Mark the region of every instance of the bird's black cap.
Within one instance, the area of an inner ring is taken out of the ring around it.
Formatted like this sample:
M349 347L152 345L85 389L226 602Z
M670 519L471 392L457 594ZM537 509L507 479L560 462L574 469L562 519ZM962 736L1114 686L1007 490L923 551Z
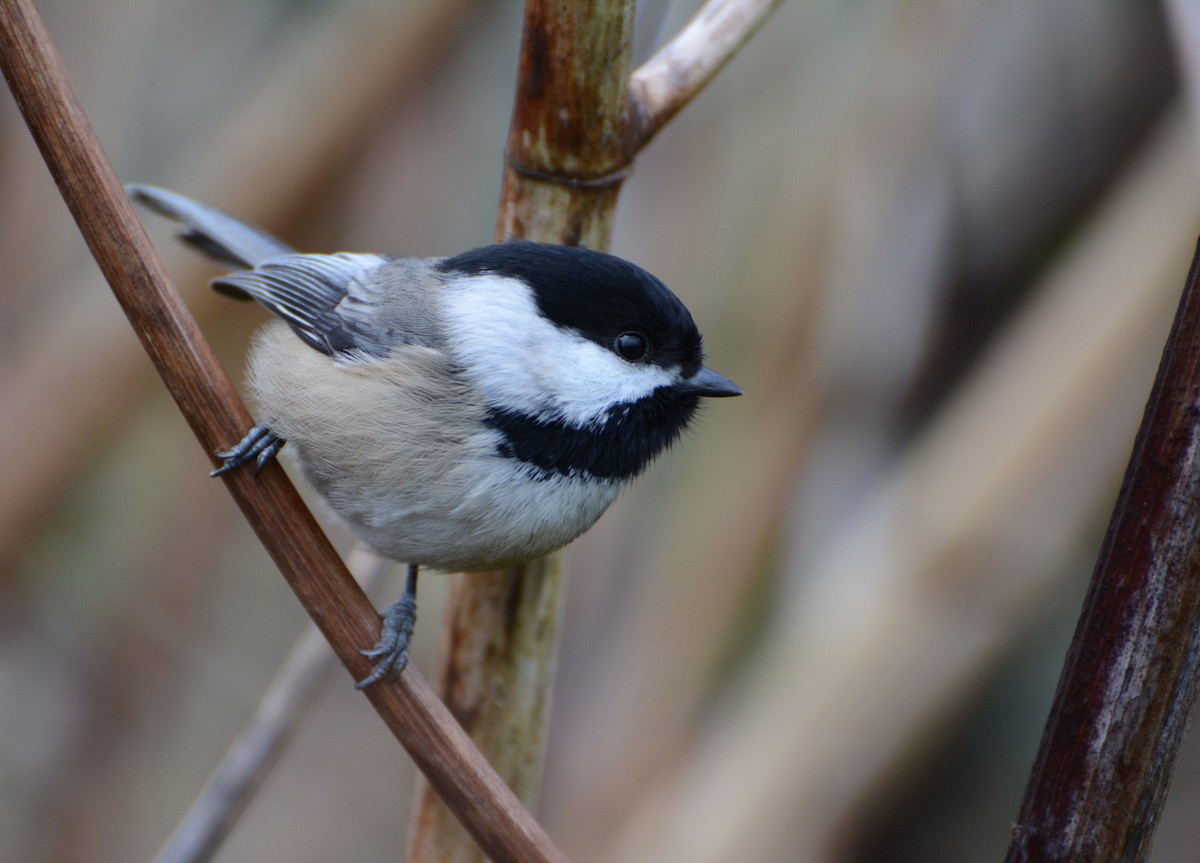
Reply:
M481 247L441 261L440 270L475 275L484 273L517 278L529 285L542 316L560 326L570 328L611 351L617 336L631 331L648 337L651 347L644 361L665 367L679 366L687 377L701 369L702 353L701 336L688 310L675 294L651 273L617 256L586 249L525 241L515 241Z

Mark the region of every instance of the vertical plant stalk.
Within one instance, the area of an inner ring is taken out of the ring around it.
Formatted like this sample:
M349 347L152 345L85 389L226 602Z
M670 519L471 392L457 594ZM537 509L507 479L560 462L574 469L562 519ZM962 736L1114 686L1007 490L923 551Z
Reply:
M527 0L516 99L508 143L497 239L522 238L602 249L608 248L614 209L622 175L626 106L625 89L631 66L633 7L631 0L561 3L550 0ZM450 709L527 808L536 807L565 589L565 552L561 551L505 571L457 575L451 587L436 686ZM419 779L407 859L411 861L477 861L483 859L423 780Z
M526 0L516 96L509 135L496 239L520 238L607 250L618 194L638 151L709 81L767 17L780 0L711 0L685 28L636 73L632 71L633 0ZM480 749L530 810L536 808L565 590L565 552L560 551L511 570L457 575L451 589L437 679L439 692ZM407 859L412 863L465 863L482 859L423 781L419 778Z
M162 265L92 131L47 31L29 0L0 0L0 65L31 132L92 254L193 432L209 453L238 439L252 421L185 305L166 277ZM394 684L373 686L365 693L387 725L486 853L496 861L562 861L566 860L471 743L421 676L411 669ZM225 477L227 488L295 593L349 672L359 678L367 673L370 663L357 649L374 642L379 631L378 616L277 464L271 465L256 479L250 471L235 471Z
M1008 852L1007 861L1139 861L1147 859L1182 737L1200 687L1200 254L1197 250L1069 652Z

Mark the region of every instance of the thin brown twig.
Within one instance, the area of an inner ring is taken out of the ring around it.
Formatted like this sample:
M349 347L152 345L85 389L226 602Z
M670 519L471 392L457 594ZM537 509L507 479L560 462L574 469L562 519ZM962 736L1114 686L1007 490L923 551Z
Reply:
M630 75L628 96L632 120L632 134L629 141L634 151L640 149L719 72L765 21L782 0L709 0L697 12L685 27Z
M310 707L329 682L335 669L334 658L317 627L309 625L292 646L260 701L252 718L242 730L172 835L155 858L155 863L201 863L211 860L298 730ZM387 562L358 545L350 552L348 565L365 591L369 590L384 572Z
M209 453L238 439L252 420L168 278L89 125L47 31L29 0L0 0L0 65L33 136L87 244L141 341L199 441ZM367 697L434 787L490 857L503 861L561 861L565 858L481 756L422 677L411 668L394 685L370 687ZM226 475L226 485L273 559L348 671L360 679L370 666L357 647L372 644L379 632L379 618L280 468L271 465L257 479L243 470Z
M1197 459L1200 440L1200 247L1193 262L1065 665L1006 860L1010 861L1143 860L1148 856L1183 734L1200 690L1200 469Z

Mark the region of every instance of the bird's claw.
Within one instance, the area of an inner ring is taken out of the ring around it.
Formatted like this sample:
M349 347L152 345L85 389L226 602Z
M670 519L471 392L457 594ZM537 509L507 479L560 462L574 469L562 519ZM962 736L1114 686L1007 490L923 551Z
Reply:
M257 424L235 445L227 451L219 451L215 454L223 460L223 464L209 474L213 477L223 475L253 460L256 465L255 472L256 476L273 460L286 441L271 431L269 427L263 424Z
M359 691L381 681L390 682L396 680L408 663L411 640L416 618L416 607L415 596L406 594L383 613L383 623L380 639L372 649L359 650L360 654L370 659L379 659L368 676L355 685Z

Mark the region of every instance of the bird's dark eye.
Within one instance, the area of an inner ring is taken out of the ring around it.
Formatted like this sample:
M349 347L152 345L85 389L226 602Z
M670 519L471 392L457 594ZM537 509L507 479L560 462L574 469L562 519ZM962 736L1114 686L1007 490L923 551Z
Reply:
M626 332L616 337L614 344L614 350L621 357L632 362L642 359L649 350L649 343L647 338L639 332Z

